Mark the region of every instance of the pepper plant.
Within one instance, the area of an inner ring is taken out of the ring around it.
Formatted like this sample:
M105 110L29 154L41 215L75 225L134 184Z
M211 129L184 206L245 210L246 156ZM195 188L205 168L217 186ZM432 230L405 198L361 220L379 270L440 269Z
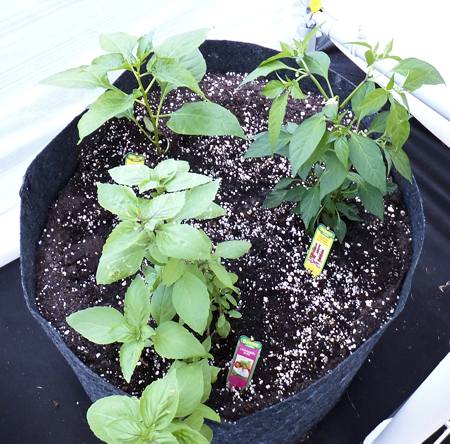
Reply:
M127 443L134 444L159 443L175 444L179 443L188 444L208 444L212 439L212 430L204 422L205 418L219 423L220 419L216 412L201 402L201 396L203 392L202 380L198 378L199 370L194 367L183 366L170 371L166 376L151 383L144 391L140 399L133 397L115 395L103 398L95 402L89 409L87 413L88 424L93 432L100 440L109 444Z
M159 156L169 148L161 143L161 122L164 121L169 129L178 134L214 136L229 135L246 138L237 119L230 111L208 100L200 88L199 84L206 72L206 63L198 48L206 39L207 31L203 29L171 37L160 43L153 43L153 32L138 38L121 32L100 35L100 46L106 53L92 60L91 64L67 70L51 76L40 83L71 88L95 89L100 88L105 90L82 116L78 123L80 141L113 117L126 118L134 122L145 137L153 144ZM163 103L170 92L179 87L188 88L199 96L200 101L186 103L173 113L162 113ZM136 83L135 87L131 93L127 93L111 83L107 74L117 70L127 70L134 76ZM159 88L159 99L155 107L150 102L147 95L157 87ZM145 108L145 115L142 120L136 112L135 103Z
M366 48L367 75L344 99L335 94L329 80L330 59L326 53L318 51L307 52L308 43L318 28L314 28L301 42L296 40L290 45L282 43L280 52L264 61L244 79L243 84L272 73L277 73L277 79L269 81L262 89L262 95L272 100L268 121L268 131L258 134L246 153L245 157L257 157L277 155L288 157L291 165L291 177L283 178L268 195L264 205L275 208L284 201L295 202L294 212L300 215L307 230L311 233L319 222L331 227L342 242L347 230L345 220L360 221L358 209L354 202L357 197L367 211L382 219L384 214L384 195L395 189L395 185L389 178L392 166L407 180L412 181L411 165L403 147L410 134L409 112L405 93L414 91L422 86L444 83L440 74L432 65L415 58L402 59L392 53L392 41L381 50L378 45L372 46L364 42L354 42ZM299 124L284 121L288 99L303 100L307 97L302 88L303 79L311 79L326 102L322 110ZM391 60L393 64L388 84L384 87L376 87L375 63L381 60ZM367 130L362 128L363 119L376 114Z

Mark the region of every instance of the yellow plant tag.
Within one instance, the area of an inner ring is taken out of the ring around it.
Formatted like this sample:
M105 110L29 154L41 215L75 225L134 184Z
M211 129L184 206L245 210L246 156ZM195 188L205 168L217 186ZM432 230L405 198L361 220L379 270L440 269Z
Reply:
M145 156L143 155L138 154L134 153L128 153L125 158L125 165L144 165L145 163Z
M310 7L312 13L315 13L321 10L322 8L322 4L321 0L311 0L310 3L309 7Z
M335 236L334 232L328 229L321 223L317 228L314 235L305 260L304 265L306 269L311 271L312 275L316 278L321 273L323 269L332 246L334 241Z

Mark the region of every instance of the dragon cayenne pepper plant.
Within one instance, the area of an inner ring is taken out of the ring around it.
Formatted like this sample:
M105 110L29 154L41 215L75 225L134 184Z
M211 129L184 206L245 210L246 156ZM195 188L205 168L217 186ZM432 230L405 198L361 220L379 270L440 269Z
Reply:
M284 201L297 202L293 211L301 216L305 226L311 234L320 221L333 229L340 241L344 239L347 229L344 219L359 221L358 209L354 202L357 197L367 211L382 219L384 212L384 195L395 189L395 185L389 178L392 166L407 180L412 181L410 162L403 147L409 136L410 130L408 106L405 93L414 91L422 86L445 83L435 67L417 58L402 59L392 54L392 41L380 52L378 44L374 47L364 42L355 43L366 47L367 74L361 83L342 101L334 92L328 78L330 60L327 54L319 51L307 52L308 43L318 28L314 28L303 41L296 41L291 45L281 43L282 51L264 61L244 79L243 84L275 72L279 79L269 81L262 90L262 94L273 101L269 112L268 131L258 134L246 153L245 157L259 157L277 154L288 158L291 165L291 177L282 179L267 197L265 204L269 208L278 206ZM327 103L320 112L308 118L298 125L292 122L283 123L289 98L300 100L307 98L301 88L301 81L310 78ZM392 67L389 83L384 87L376 87L375 62L386 59L398 62ZM376 114L367 130L360 128L363 118ZM288 66L281 59L294 60L298 67ZM404 79L399 87L395 81L398 75ZM283 72L293 75L283 77Z
M125 294L123 314L113 307L92 307L74 313L67 318L68 324L87 339L98 344L121 343L119 360L124 378L129 383L144 348L151 347L163 358L175 360L165 378L151 384L144 392L140 403L147 403L147 397L168 397L166 401L171 403L173 411L161 410L162 419L158 420L155 412L147 417L134 398L110 396L95 403L88 412L88 421L96 436L109 443L124 442L126 433L131 442L158 442L164 438L169 442L188 442L196 443L211 439L211 431L203 422L204 417L218 421L218 415L202 403L207 400L219 369L209 364L212 334L225 338L230 332L229 318L240 317L235 296L240 292L235 286L238 276L227 271L221 259L237 259L250 249L250 242L236 240L220 242L214 249L211 241L203 231L183 222L192 219L204 220L224 215L224 210L214 202L220 181L189 171L189 164L184 161L169 159L161 162L153 169L143 165L125 165L108 170L116 184L98 184L98 200L101 206L118 216L120 220L105 242L96 275L97 284L109 284L136 274ZM138 197L131 187L136 187L151 197ZM206 339L201 343L194 334L201 336L206 333ZM150 408L159 409L157 403L150 402ZM176 371L176 378L169 376ZM132 410L136 415L127 416ZM161 391L159 395L149 395Z
M107 53L92 60L91 64L67 70L51 76L40 83L71 88L94 89L101 88L105 90L89 108L79 121L78 128L80 141L113 117L126 118L134 122L142 133L154 146L157 156L167 151L169 147L164 145L160 139L160 121L164 121L169 129L178 134L214 136L229 135L246 138L235 116L225 108L209 101L200 88L199 84L206 72L206 63L198 48L206 38L207 30L202 29L171 37L160 43L153 45L153 32L139 38L120 32L100 36L100 46ZM173 90L182 87L189 88L203 100L184 104L181 108L170 114L162 113L163 104L168 94ZM117 70L125 70L130 72L136 80L136 88L128 94L109 82L108 73ZM157 86L159 87L159 101L156 107L151 107L148 96ZM136 103L146 110L142 119L136 112Z

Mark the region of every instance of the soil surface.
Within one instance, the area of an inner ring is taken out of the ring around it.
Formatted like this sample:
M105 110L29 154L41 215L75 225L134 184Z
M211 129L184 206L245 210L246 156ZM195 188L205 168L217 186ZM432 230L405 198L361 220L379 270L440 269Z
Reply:
M218 410L223 419L234 420L287 398L313 382L335 367L390 318L394 310L403 278L409 266L411 254L410 226L403 202L398 192L386 198L384 223L362 210L363 224L348 223L348 233L344 243L335 242L323 274L315 279L302 267L311 240L299 218L292 213L292 203L273 209L262 208L265 194L283 177L289 174L289 165L285 158L243 159L250 142L233 137L191 137L174 135L163 128L171 146L169 156L190 161L191 171L203 173L222 180L217 200L227 211L227 216L199 224L215 242L232 239L250 240L253 248L245 257L225 264L239 275L238 285L242 292L239 309L243 316L233 321L230 337L213 345L214 363L224 369L213 389L209 404ZM65 321L66 316L81 309L98 305L120 308L128 280L105 286L95 284L95 273L103 243L117 220L96 203L96 182L111 182L107 170L123 163L124 156L131 151L145 154L149 167L157 164L152 148L132 123L124 119L112 119L81 144L77 169L49 212L47 226L43 233L38 253L37 303L42 314L59 332L73 352L95 372L130 394L139 395L150 382L163 375L168 364L149 349L145 351L129 385L122 378L118 360L118 345L100 346L87 341L71 329ZM253 82L240 90L236 89L243 77L232 72L225 75L207 74L201 86L210 99L228 108L236 115L249 136L267 129L267 119L270 102L259 94L263 82ZM264 347L250 387L241 393L225 388L225 379L238 337L244 334L261 341ZM305 102L290 101L285 121L300 122L323 106L321 98L310 94ZM172 93L163 109L163 113L176 109L185 101L197 100L193 93L183 89ZM150 99L154 104L158 97L154 94Z

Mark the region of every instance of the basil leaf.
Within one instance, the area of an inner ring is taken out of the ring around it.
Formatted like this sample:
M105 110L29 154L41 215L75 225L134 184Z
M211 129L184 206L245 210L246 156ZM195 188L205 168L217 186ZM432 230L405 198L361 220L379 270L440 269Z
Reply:
M151 338L156 351L161 357L172 359L187 359L191 358L202 357L206 355L206 351L200 342L188 330L177 323L172 321L168 321L160 324L156 329L156 334Z
M151 314L153 318L157 323L159 325L165 322L173 319L176 314L176 310L173 306L172 299L172 287L167 287L161 283L156 289L153 294L151 298Z
M180 212L177 215L176 219L181 221L182 220L197 218L205 214L211 207L218 191L220 184L220 180L215 180L208 183L194 187L186 192L186 198L184 206ZM223 214L223 209L219 214Z
M145 165L121 165L108 170L108 172L113 180L117 183L121 185L132 186L136 186L150 180L151 169Z
M150 313L150 293L141 276L137 276L132 281L126 292L124 300L124 315L127 322L131 325L140 329L148 324Z
M91 307L72 314L66 318L67 324L88 340L97 344L110 344L116 342L118 339L117 335L114 330L117 327L121 325L125 322L123 315L116 309L109 307Z
M162 194L151 199L140 199L139 204L142 218L153 220L166 220L174 218L182 209L185 204L185 192L175 192L177 193Z
M239 240L232 240L230 241L225 241L218 244L217 245L213 256L229 259L237 259L245 254L249 251L251 247L251 243L247 241Z
M98 284L108 284L127 277L137 272L142 262L148 242L148 235L139 225L130 221L126 221L118 224L113 230L104 244L96 275L96 280Z
M131 188L125 186L112 184L101 183L97 183L97 193L98 203L105 209L118 216L123 220L136 220L139 215L139 203L138 199Z
M174 284L178 280L179 280L185 271L185 262L179 259L171 258L163 268L162 271L162 281L165 286L170 286Z
M156 230L156 243L161 253L169 257L190 260L198 260L207 259L210 255L211 247L211 243L209 239L197 229L188 225L182 224L166 224Z
M177 380L174 373L170 373L163 378L153 382L143 391L140 401L140 410L144 423L147 427L151 427L158 431L166 429L170 424L174 418L178 407L179 400Z
M141 356L142 352L146 345L148 345L147 341L140 340L142 341L133 341L122 344L119 354L119 361L123 376L127 383L130 383L131 378L134 372L136 366Z
M181 172L176 174L174 178L173 178L165 184L166 191L171 192L192 188L212 181L212 179L205 175L189 172Z
M203 334L206 328L210 307L210 300L208 290L205 284L193 274L189 272L185 272L175 283L173 287L172 301L174 307L181 319L191 328L198 333Z
M108 426L116 420L123 419L136 420L140 418L139 406L139 402L136 398L132 397L113 395L98 400L90 406L87 412L87 421L92 431L96 437L105 442L114 442L115 438L112 434Z

